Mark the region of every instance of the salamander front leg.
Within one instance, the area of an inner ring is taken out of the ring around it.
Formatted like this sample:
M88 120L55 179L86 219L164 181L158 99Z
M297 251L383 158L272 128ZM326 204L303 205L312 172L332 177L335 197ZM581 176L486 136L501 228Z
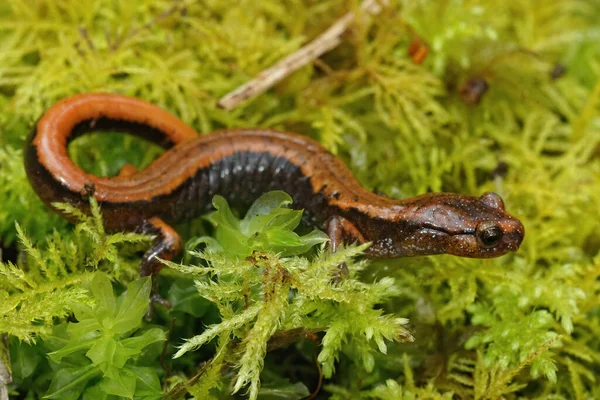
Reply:
M140 276L143 277L151 275L153 280L152 301L162 304L168 307L170 306L167 300L160 297L158 293L158 285L157 274L164 265L158 259L170 260L180 252L181 246L181 239L178 233L174 229L159 218L154 217L148 220L138 229L138 232L156 235L156 238L151 248L147 250L142 259L141 265Z
M344 243L364 243L365 239L361 232L358 229L352 222L345 218L340 216L334 216L329 219L327 223L327 233L331 241L332 252L335 252L340 245Z
M364 243L365 239L363 235L353 223L345 218L340 216L335 216L330 218L327 224L327 233L330 239L332 252L336 252L338 247L344 243ZM334 275L334 282L339 283L349 275L348 269L345 263L338 265L338 270Z

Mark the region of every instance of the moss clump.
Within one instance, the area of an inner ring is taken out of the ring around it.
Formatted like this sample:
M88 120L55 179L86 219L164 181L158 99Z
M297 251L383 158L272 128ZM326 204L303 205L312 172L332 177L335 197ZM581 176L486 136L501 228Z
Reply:
M322 396L340 399L373 398L600 398L597 376L600 369L600 75L600 5L594 0L417 1L389 0L377 17L359 19L337 48L266 93L229 112L216 108L217 99L320 33L346 11L359 9L360 1L172 1L6 0L0 6L0 242L8 255L14 247L28 254L0 267L0 332L8 333L13 365L13 393L47 394L53 372L45 356L53 325L79 305L93 302L80 284L89 269L102 269L121 291L133 277L145 237L106 236L94 216L75 229L47 210L35 197L23 173L21 148L32 125L47 106L71 94L90 91L110 91L136 96L168 109L202 133L225 127L268 127L298 132L316 138L343 158L367 187L400 198L431 191L454 191L478 195L491 189L503 195L509 210L523 220L527 237L518 253L492 260L470 260L441 256L370 263L360 275L364 286L394 278L394 295L381 302L382 313L410 319L414 344L388 342L385 355L338 338L341 350L331 359L318 358L327 375ZM179 338L191 338L236 317L241 309L212 306L196 289L188 275L165 268L160 291L175 304L171 314L158 308L153 322L172 330L159 377L172 399L185 392L226 395L230 382L250 383L250 394L256 393L256 371L249 372L248 365L262 365L266 335L251 334L260 322L267 330L307 326L276 313L235 328L234 333L169 362ZM315 345L305 340L267 354L261 376L261 397L300 398L315 387L319 374L314 362ZM81 165L98 174L114 173L125 161L145 166L158 150L120 134L109 139L99 135L74 142L70 150ZM428 56L418 65L407 53L415 38L428 45ZM280 312L285 296L265 302L252 290L247 300ZM202 221L179 228L191 237L213 232ZM468 81L484 82L488 91L469 93ZM188 253L184 262L206 268L206 262ZM15 221L26 230L31 243L22 235L18 245ZM241 283L233 279L215 282L222 289ZM235 264L209 259L214 267L231 268ZM272 265L289 263L269 254ZM229 304L228 298L216 296L215 303ZM244 360L251 343L255 355Z

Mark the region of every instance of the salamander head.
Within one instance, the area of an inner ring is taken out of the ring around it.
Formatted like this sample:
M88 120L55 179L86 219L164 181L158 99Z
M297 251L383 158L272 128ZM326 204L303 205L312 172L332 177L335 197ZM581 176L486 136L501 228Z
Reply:
M500 256L510 251L517 251L524 237L524 228L521 222L505 211L503 202L499 195L489 192L479 197L442 193L429 194L417 197L403 204L400 214L409 223L398 234L392 245L396 255L422 255L446 253L458 256L480 258L488 258Z

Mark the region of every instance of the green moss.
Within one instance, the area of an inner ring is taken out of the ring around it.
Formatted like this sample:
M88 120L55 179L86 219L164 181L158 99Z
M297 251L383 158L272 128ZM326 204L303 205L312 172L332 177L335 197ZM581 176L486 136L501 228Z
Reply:
M328 378L324 389L336 399L381 398L597 398L600 394L596 376L600 370L600 101L600 7L595 0L520 1L440 0L392 0L377 17L361 19L343 38L343 44L262 95L229 112L215 106L219 98L320 33L347 10L358 8L360 1L181 1L4 0L0 5L0 244L22 250L17 264L3 264L0 271L0 331L42 346L54 325L72 310L72 304L91 301L78 284L90 269L101 268L122 288L132 279L147 238L105 235L94 216L75 229L48 210L35 196L24 174L21 148L35 120L52 103L75 92L106 91L134 95L168 109L202 133L225 127L266 127L294 131L316 138L346 161L365 186L401 198L429 191L454 191L477 195L492 189L503 196L508 210L523 220L527 235L519 252L492 260L468 260L445 256L372 262L353 283L373 286L393 278L396 292L380 304L382 314L410 319L415 344L387 343L385 356L355 338L367 335L332 323L322 342L320 361ZM313 390L318 376L313 357L316 346L305 340L266 356L259 390L256 375L269 334L287 326L312 328L278 313L285 304L284 284L279 281L275 296L263 303L255 290L250 297L258 305L253 322L236 326L233 334L165 364L170 374L159 375L173 399L185 392L225 397L234 371L238 389L250 382L251 393L268 388L298 399L307 388L293 388L298 382ZM158 308L155 321L168 329L176 314L166 354L173 355L178 338L191 338L242 314L238 298L214 297L219 309L200 298L188 276L166 268L161 278L161 293L177 305L171 314ZM144 167L160 150L125 136L79 138L70 150L79 163L93 173L114 174L125 162ZM484 79L489 87L477 104L466 104L459 91L470 78ZM53 372L42 362L34 373L16 380L10 390L44 394L48 388L28 386L32 378ZM429 45L429 55L417 66L406 53L416 35ZM27 355L38 350L11 340L12 356L31 362ZM308 259L280 260L271 255L270 264L282 263L292 275ZM210 263L227 269L249 265L209 258ZM206 268L205 261L188 254L185 263ZM216 285L222 290L241 284L234 278ZM15 221L28 232L18 245ZM565 67L565 74L553 80L552 73L558 63ZM247 269L247 282L259 282ZM323 280L314 290L328 288Z

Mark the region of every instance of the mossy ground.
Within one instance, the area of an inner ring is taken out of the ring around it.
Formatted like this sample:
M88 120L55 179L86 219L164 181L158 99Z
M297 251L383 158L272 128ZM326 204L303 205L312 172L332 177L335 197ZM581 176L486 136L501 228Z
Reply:
M491 260L473 260L444 256L395 260L361 265L364 284L394 278L394 290L380 306L388 314L407 319L415 343L387 343L387 354L369 352L364 341L338 338L342 351L335 354L335 372L329 370L320 397L340 399L375 398L600 398L600 192L600 3L596 0L491 0L390 0L377 17L360 19L343 37L342 44L315 63L306 66L268 92L229 112L215 106L219 98L322 32L345 12L359 7L359 0L213 1L4 0L0 5L0 241L5 255L25 248L30 256L18 256L17 267L5 264L0 271L0 331L9 333L15 380L11 390L22 395L43 396L53 376L44 346L52 338L51 327L70 314L74 302L92 302L77 285L87 279L85 268L98 267L110 275L121 290L133 278L145 238L124 236L108 239L92 219L76 230L43 206L30 188L23 169L21 146L35 121L49 105L76 92L107 91L135 96L166 108L202 133L226 127L268 127L311 135L345 160L365 186L400 199L429 191L451 191L477 195L490 190L503 195L508 210L523 220L527 235L519 252ZM113 175L126 162L143 168L160 150L123 135L98 134L79 139L70 147L73 157L90 172ZM313 389L318 375L313 356L320 349L307 340L267 355L261 377L265 397L278 388L291 399L305 392L295 384ZM262 366L262 359L245 364L239 359L214 357L212 366L242 362L241 369L200 367L214 355L214 345L189 354L168 365L169 373L159 373L167 390L203 371L206 378L191 391L205 394L214 384L225 397L233 375L249 365ZM170 344L201 333L203 326L219 322L219 313L207 303L183 302ZM184 298L192 283L186 276L165 268L165 280L172 298ZM478 101L465 101L465 81L484 80L489 88ZM430 51L422 64L416 64L407 52L415 37L427 42ZM44 252L18 242L15 221ZM181 227L189 238L204 232L206 227L202 222ZM159 315L165 329L170 327L170 316ZM125 254L113 246L128 242Z

